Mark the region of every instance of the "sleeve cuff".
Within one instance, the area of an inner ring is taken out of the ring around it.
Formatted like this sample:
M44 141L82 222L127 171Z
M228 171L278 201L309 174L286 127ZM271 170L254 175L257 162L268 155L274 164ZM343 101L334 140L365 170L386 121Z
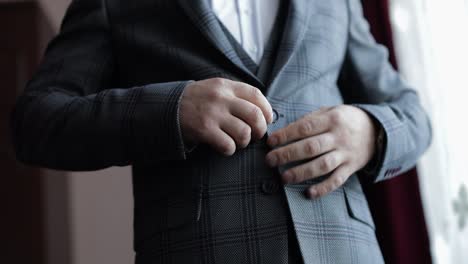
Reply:
M360 170L359 174L366 179L368 179L372 177L372 175L375 175L382 166L384 153L385 153L386 145L386 139L385 132L383 128L378 121L373 118L373 122L375 122L378 127L377 135L376 136L375 149L375 153L371 160L365 167Z
M129 146L133 158L137 161L172 160L180 160L186 159L186 154L179 122L179 105L184 89L190 81L183 81L181 82L174 82L153 84L142 87L135 101L130 132L130 137L133 144Z
M180 95L177 104L177 111L176 116L177 128L178 132L179 130L182 147L184 154L184 159L186 159L186 155L191 153L192 152L197 148L198 144L199 143L193 143L187 142L183 139L183 135L181 126L180 121L180 102L182 98L183 94L185 90L183 90ZM194 81L187 81L184 86L184 88L189 84L193 82Z
M367 176L373 182L377 182L388 179L401 173L406 170L410 169L413 165L410 161L407 161L403 158L409 153L413 151L415 147L414 142L410 137L410 135L396 113L392 109L390 106L386 105L360 104L353 104L353 105L365 111L373 117L378 123L383 131L381 136L385 139L382 149L379 154L382 156L377 157L376 166L370 169L366 166L365 170L359 171Z

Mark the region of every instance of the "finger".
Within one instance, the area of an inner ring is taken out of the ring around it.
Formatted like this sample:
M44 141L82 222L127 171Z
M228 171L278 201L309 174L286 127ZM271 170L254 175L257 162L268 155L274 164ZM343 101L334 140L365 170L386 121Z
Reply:
M283 165L290 162L302 160L315 157L323 154L328 152L332 150L336 147L336 143L334 137L331 133L326 133L315 136L307 138L290 144L274 150L267 154L266 159L267 164L271 166L276 166Z
M253 138L259 139L262 138L265 134L267 130L267 124L264 116L260 108L248 101L238 98L233 98L229 106L229 110L231 114L238 118L242 120L250 126Z
M251 130L250 126L240 119L233 116L229 116L228 118L224 119L224 121L220 124L220 128L230 136L235 142L238 147L243 148L247 146L250 142L251 138Z
M272 108L270 104L266 98L259 89L253 86L240 82L234 82L233 89L235 95L240 98L248 101L260 108L262 112L267 123L269 124L273 122L273 112Z
M337 189L344 184L347 179L349 178L353 171L346 165L342 165L335 170L331 176L322 182L319 183L308 188L307 192L307 196L311 199L315 199L323 196Z
M217 151L227 156L230 156L234 154L236 149L236 145L233 139L225 132L219 128L216 128L216 129L209 130L211 131L206 135L206 142L211 146Z
M268 139L267 142L271 147L288 143L289 142L309 137L326 132L330 129L330 124L328 115L325 114L325 110L321 110L311 113L281 129L271 134Z
M339 166L344 162L344 155L339 151L331 151L311 161L301 165L289 169L282 174L283 182L286 183L299 183L309 179L317 178L331 172Z

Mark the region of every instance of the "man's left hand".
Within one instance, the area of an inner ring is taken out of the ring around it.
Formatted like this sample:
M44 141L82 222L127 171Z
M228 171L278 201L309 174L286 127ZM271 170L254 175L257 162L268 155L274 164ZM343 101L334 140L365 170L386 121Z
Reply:
M311 160L305 163L287 170L281 175L284 183L298 183L331 173L330 177L319 183L308 188L307 193L310 198L317 198L333 191L339 187L355 172L361 169L371 160L375 151L376 125L368 114L359 108L347 104L334 107L324 108L306 115L299 120L271 134L267 141L268 145L272 147L284 145L269 152L266 157L267 164L271 166L280 166L294 161Z

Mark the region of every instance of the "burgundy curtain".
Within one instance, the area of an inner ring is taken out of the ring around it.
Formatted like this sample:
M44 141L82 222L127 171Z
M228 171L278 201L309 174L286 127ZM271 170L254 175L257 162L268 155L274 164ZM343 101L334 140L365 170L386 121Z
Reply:
M403 264L432 263L430 252L429 242L419 189L418 175L415 168L409 172L387 181L370 186L366 186L365 189L369 203L377 228L377 235L386 263L394 263ZM390 52L390 62L397 68L396 60L394 51L391 26L389 16L389 5L388 0L362 0L365 15L370 24L372 33L378 42L386 46Z

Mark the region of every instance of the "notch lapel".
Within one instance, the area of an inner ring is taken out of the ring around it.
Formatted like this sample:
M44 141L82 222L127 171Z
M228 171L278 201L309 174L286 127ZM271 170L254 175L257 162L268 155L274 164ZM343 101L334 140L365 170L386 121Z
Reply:
M232 63L258 84L263 85L261 81L251 72L246 68L237 54L221 27L216 16L208 4L208 0L178 0L179 4L187 15L208 41L210 42Z
M276 57L271 76L272 76L270 86L273 86L275 82L281 74L282 71L289 61L292 56L296 51L303 39L308 26L311 10L314 6L314 0L285 0L290 1L287 15L284 26L282 36L278 48ZM268 89L270 94L273 89Z

